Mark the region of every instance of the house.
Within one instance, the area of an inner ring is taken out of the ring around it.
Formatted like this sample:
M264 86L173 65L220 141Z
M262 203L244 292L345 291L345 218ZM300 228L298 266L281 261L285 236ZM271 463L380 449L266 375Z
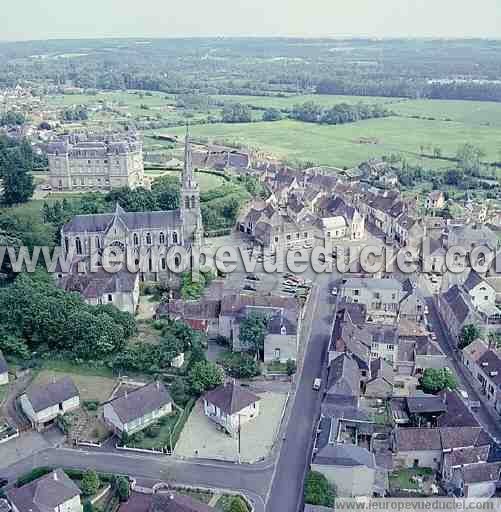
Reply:
M115 273L110 273L101 269L97 272L87 273L74 273L62 276L58 281L58 285L66 291L71 292L77 292L81 294L86 303L93 305L104 304L112 304L120 310L134 314L136 313L139 302L139 273L134 273L128 272L125 268Z
M419 323L423 322L425 317L425 311L426 305L424 297L417 286L410 279L406 279L402 284L402 288L405 294L403 298L401 299L399 307L399 316L401 320L407 320Z
M121 504L117 512L214 512L214 509L205 504L195 500L189 496L169 490L169 492L156 493L152 494L146 494L133 492L127 501Z
M3 355L2 351L0 351L0 385L5 385L9 383L8 367L7 363Z
M314 455L311 466L312 470L322 473L331 484L335 485L337 491L337 495L341 497L372 497L377 490L377 469L374 454L365 448L351 444L345 444L339 443L331 444L329 443L319 449Z
M447 357L438 344L432 340L427 336L419 336L415 338L414 351L414 371L417 373L421 373L427 368L440 369L446 367Z
M340 404L340 403L357 406L360 395L360 385L361 377L359 368L354 358L350 355L343 353L336 358L330 363L325 398L326 402Z
M474 377L476 381L480 383L482 394L501 416L501 359L498 353L484 344L481 340L476 340L463 350L463 358L465 365Z
M480 316L476 311L471 301L470 296L461 288L456 284L438 296L438 308L444 322L452 336L457 340L464 326L470 324L476 324L480 322Z
M203 398L205 415L210 419L222 427L228 434L233 435L237 434L240 426L248 422L259 415L260 410L259 405L260 398L256 395L245 389L235 382L227 382L206 393Z
M345 200L340 197L326 199L320 203L319 208L321 212L321 227L323 234L324 240L331 241L342 239L355 240L362 240L365 235L365 219L357 209L347 204Z
M396 367L399 342L399 333L398 326L390 325L367 323L364 328L370 337L370 343L371 359L382 358L389 362L392 367Z
M298 333L300 332L301 320L300 306L295 298L272 295L268 296L244 293L226 295L222 298L219 317L218 330L219 334L229 339L233 350L238 352L249 349L239 339L240 322L252 314L259 314L266 318L266 331L264 343L264 362L279 361L284 363L289 359L296 360L298 348Z
M103 412L104 421L115 433L121 436L124 434L131 435L142 430L158 420L160 418L172 413L173 409L173 402L171 397L164 384L157 381L141 387L131 392L127 392L123 395L113 399L104 405Z
M20 397L19 401L22 409L34 428L41 430L51 425L60 416L79 408L80 404L79 392L73 381L70 377L65 377L44 386L33 387Z
M426 201L426 210L435 209L440 209L444 208L445 204L445 195L442 191L436 190L432 190L428 195Z
M442 445L439 428L397 428L394 433L394 447L395 453L394 462L396 467L405 468L411 468L424 467L438 470L440 466L442 455Z
M446 257L447 251L444 246L442 238L431 238L426 237L423 241L422 259L423 261L423 270L428 273L443 274L446 270Z
M461 247L465 249L468 256L475 247L483 247L491 251L495 251L498 245L497 235L492 230L486 226L475 224L468 224L464 225L455 225L449 226L447 237L447 246L449 249L453 247Z
M495 315L497 310L495 306L496 298L496 292L493 286L492 286L475 271L471 269L466 280L463 284L463 289L469 294L472 303L476 310L489 316ZM493 309L495 313L491 313Z
M390 364L382 358L378 358L371 361L370 366L370 378L365 384L365 396L373 398L390 398L393 394L394 374L392 365Z
M363 278L358 277L345 279L339 289L338 295L340 299L344 298L347 302L351 302L364 304L367 308L368 316L371 316L373 321L386 321L397 317L400 302L404 296L402 285L399 281L393 278L386 279L372 278Z
M455 469L452 477L452 481L458 490L458 494L466 498L491 498L495 493L500 480L501 463L495 462L493 463L479 463L467 465Z
M80 497L81 493L79 488L66 474L62 469L55 469L49 473L28 483L20 487L14 487L8 490L6 494L14 512L82 512L83 508Z

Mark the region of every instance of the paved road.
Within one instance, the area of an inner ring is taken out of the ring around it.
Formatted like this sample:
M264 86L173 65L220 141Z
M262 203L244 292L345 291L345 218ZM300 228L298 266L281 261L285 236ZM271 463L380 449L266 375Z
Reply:
M302 493L304 477L309 464L313 438L313 430L316 426L320 411L321 393L313 391L312 386L313 380L323 373L325 355L329 338L333 311L333 307L329 298L329 284L334 276L322 273L316 281L319 288L316 304L312 304L313 316L312 333L306 354L301 378L296 393L296 398L289 421L286 438L282 446L266 508L266 512L296 512L302 504Z
M29 471L34 467L45 466L67 467L77 469L83 469L92 468L101 472L121 473L137 477L165 481L173 480L178 484L182 484L212 488L237 490L245 493L254 503L256 512L264 512L263 490L268 488L272 472L272 465L236 465L205 462L182 461L162 456L162 457L133 454L122 454L97 451L87 451L62 448L58 449L51 448L26 458L2 471L2 476L6 477L12 482L19 476Z
M432 329L436 333L438 341L442 349L448 358L449 365L455 372L461 382L461 386L466 390L469 396L470 400L483 402L483 398L479 394L476 388L471 385L471 379L463 365L460 361L452 338L441 318L437 308L435 302L432 298L427 298L427 302L429 310L428 320L431 324ZM501 439L501 429L500 418L495 416L483 406L475 412L475 415L484 428L495 438Z

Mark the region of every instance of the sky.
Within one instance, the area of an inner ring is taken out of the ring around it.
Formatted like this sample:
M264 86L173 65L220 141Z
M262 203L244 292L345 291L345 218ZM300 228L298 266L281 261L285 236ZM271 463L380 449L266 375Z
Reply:
M15 1L1 0L0 22L0 40L23 40L57 38L216 36L296 36L319 37L365 36L384 37L478 37L501 38L501 0L201 0L76 0L33 0Z

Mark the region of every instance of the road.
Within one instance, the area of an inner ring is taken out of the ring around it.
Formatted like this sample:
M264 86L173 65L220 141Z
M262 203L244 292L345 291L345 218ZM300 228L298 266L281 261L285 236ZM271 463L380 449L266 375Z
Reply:
M84 469L92 468L101 472L119 473L141 478L165 481L173 481L181 485L190 485L218 489L230 489L243 492L253 502L256 512L265 512L265 506L263 495L263 489L267 489L271 478L273 465L237 465L222 463L184 461L163 456L154 456L97 451L90 451L62 448L51 448L26 458L2 471L2 475L12 482L19 476L28 472L35 467L45 466L64 467L78 469Z
M324 372L325 355L328 343L333 313L333 306L329 300L329 284L334 276L327 274L320 274L317 279L318 293L316 303L312 304L313 318L311 335L304 362L301 378L296 391L296 397L289 421L287 432L277 463L271 488L266 507L266 512L296 512L302 506L302 493L304 477L310 462L313 438L313 430L316 426L320 411L321 399L321 393L317 392L312 389L313 380Z
M437 340L440 346L448 358L449 365L455 372L461 383L461 387L465 389L469 396L470 400L483 402L483 398L471 384L471 379L459 358L453 339L443 322L436 306L435 301L431 298L427 298L428 310L429 308L428 320L433 330L437 336ZM483 406L475 411L475 415L483 427L496 439L501 439L501 426L499 422L499 417L495 417Z

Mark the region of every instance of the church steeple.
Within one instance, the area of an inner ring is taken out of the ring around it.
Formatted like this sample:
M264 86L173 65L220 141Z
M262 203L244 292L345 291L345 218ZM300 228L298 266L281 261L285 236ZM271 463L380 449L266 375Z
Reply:
M184 155L185 158L181 181L180 214L183 225L184 239L185 243L192 245L201 245L202 220L201 215L199 186L194 177L192 155L192 150L189 138L189 129L187 125L186 133Z

